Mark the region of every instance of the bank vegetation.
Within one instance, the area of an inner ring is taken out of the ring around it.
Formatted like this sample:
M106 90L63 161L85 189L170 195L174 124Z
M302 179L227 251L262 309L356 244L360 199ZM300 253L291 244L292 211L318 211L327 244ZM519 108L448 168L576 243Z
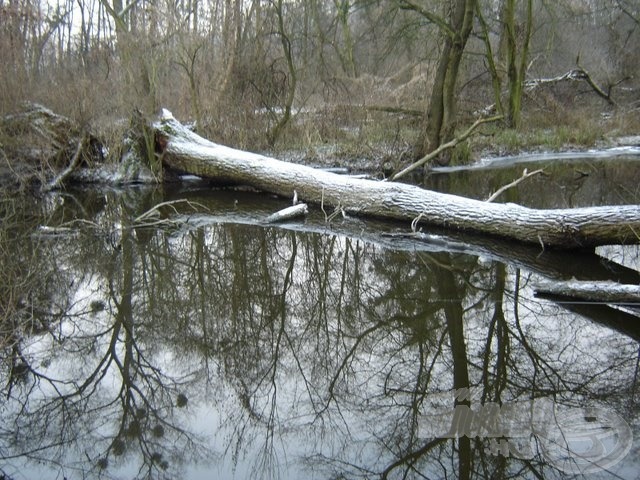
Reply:
M191 121L199 134L224 144L251 151L290 152L309 164L329 160L347 166L357 158L366 158L381 172L389 175L455 138L479 118L500 115L501 121L484 125L474 136L437 156L437 163L464 162L489 150L498 153L538 147L546 149L591 146L612 137L639 133L639 79L640 6L629 0L582 1L504 0L331 0L186 0L174 3L157 0L0 0L0 113L4 116L20 111L25 101L41 103L101 138L112 157L119 161L119 143L135 109L149 117L165 106L182 120ZM11 136L0 129L2 155L11 159Z

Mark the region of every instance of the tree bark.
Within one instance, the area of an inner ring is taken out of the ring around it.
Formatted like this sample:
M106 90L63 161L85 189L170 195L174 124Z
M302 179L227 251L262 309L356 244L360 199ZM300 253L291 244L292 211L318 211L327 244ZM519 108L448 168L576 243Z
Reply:
M419 167L432 160L448 149L454 148L460 143L466 140L480 124L496 121L502 119L502 116L497 116L493 117L480 119L475 122L464 132L446 143L442 144L437 148L413 163L409 166L391 176L391 180L397 180Z
M608 244L640 243L640 205L609 206L568 209L538 210L512 204L495 204L427 190L412 185L390 182L383 182L343 176L215 144L193 133L174 119L170 112L164 110L162 117L155 123L157 146L165 167L231 184L241 184L289 198L297 191L300 201L334 207L344 212L358 215L409 221L419 217L422 224L481 233L548 247L565 248L588 248Z

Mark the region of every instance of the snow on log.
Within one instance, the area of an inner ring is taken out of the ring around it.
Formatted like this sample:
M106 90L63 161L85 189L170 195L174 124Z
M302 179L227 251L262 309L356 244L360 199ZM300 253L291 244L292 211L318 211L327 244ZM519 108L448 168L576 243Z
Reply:
M621 284L613 281L602 281L598 282L571 280L562 282L558 281L542 283L535 288L537 296L570 299L576 299L581 301L633 305L640 306L640 285Z
M163 110L162 115L155 125L157 146L166 167L222 182L246 185L267 192L290 198L296 189L300 201L319 205L330 206L355 215L411 221L420 216L420 224L487 234L522 242L539 244L544 247L569 248L587 248L609 244L640 243L640 209L638 205L539 210L512 204L497 204L431 191L412 185L348 177L216 144L199 136L181 124L167 110Z

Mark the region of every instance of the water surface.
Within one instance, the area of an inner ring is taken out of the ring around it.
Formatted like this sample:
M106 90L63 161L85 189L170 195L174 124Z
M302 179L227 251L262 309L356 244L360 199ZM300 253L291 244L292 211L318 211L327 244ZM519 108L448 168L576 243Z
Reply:
M560 253L473 236L427 230L421 239L396 237L409 226L337 217L327 224L324 213L313 207L309 218L281 226L264 226L258 220L287 204L282 200L246 192L191 188L92 189L55 194L42 199L20 198L3 201L0 366L0 473L9 478L512 478L636 478L640 465L638 446L640 313L637 307L554 302L534 296L535 283L547 279L588 279L640 284L638 248L609 246L594 252ZM553 171L531 187L520 186L516 199L546 206L573 206L632 198L638 171L637 163L623 161L603 167L590 160ZM465 181L451 174L440 179L453 191L480 196L520 175L501 171ZM159 215L144 214L156 205L180 199L190 201L159 207ZM577 170L590 172L583 180L567 181Z

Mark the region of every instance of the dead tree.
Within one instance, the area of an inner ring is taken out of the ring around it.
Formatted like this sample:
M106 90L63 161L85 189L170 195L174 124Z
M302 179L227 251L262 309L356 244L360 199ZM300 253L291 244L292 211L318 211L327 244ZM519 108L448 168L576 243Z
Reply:
M157 148L165 166L172 169L212 179L226 184L241 184L289 198L297 191L300 201L318 205L330 206L348 214L400 220L422 224L487 234L517 241L539 244L543 247L570 248L592 248L599 245L611 244L640 243L640 206L636 205L540 210L513 204L489 203L453 195L440 193L401 183L377 181L338 175L304 166L281 161L265 156L218 145L195 134L178 122L168 111L164 110L161 117L155 124Z

